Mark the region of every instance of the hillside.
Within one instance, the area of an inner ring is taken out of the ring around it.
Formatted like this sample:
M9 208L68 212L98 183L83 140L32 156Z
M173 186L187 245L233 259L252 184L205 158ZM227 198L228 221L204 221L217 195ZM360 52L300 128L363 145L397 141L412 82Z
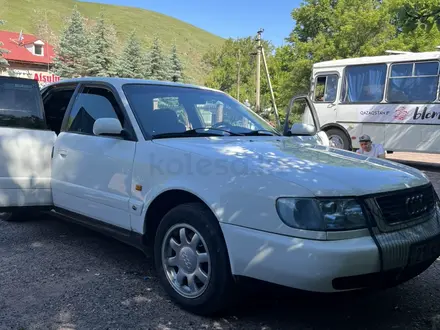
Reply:
M115 25L120 43L124 42L131 30L135 27L144 48L149 46L153 39L154 32L158 34L162 42L165 51L169 50L174 39L181 59L185 66L185 73L192 77L195 83L203 84L206 70L201 66L201 58L205 52L214 47L218 47L223 43L224 39L184 22L162 14L142 9L69 0L0 0L0 18L7 21L2 29L19 32L22 28L24 33L36 33L35 21L44 19L41 14L46 11L48 24L55 34L59 36L66 18L70 16L72 8L76 4L81 14L89 20L93 20L98 16L100 11L104 11L106 18Z

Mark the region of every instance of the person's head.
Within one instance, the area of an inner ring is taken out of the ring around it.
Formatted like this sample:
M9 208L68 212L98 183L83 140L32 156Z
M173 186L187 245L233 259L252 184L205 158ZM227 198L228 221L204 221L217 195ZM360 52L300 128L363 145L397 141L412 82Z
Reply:
M372 143L371 139L369 135L363 134L359 139L359 143L361 148L365 151L370 151L371 149Z

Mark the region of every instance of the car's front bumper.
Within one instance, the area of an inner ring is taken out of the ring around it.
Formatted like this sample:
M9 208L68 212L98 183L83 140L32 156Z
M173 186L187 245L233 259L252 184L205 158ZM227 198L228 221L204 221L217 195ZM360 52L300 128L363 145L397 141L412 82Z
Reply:
M413 266L408 267L410 247L418 243L435 238L440 242L440 225L436 216L420 224L396 231L384 233L378 232L372 236L368 236L350 239L327 241L310 240L279 235L223 223L221 225L227 245L233 275L245 276L290 287L309 291L324 292L358 289L366 287L380 285L379 280L388 283L408 280L422 272L440 255L440 251L434 251L431 257Z

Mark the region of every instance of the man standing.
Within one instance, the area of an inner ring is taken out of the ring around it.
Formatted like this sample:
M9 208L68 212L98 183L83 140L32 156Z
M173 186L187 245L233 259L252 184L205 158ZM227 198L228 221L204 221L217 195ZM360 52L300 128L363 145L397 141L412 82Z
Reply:
M357 150L357 153L371 157L384 158L385 158L385 151L382 145L380 144L373 144L369 135L363 134L359 139L360 147L361 148Z

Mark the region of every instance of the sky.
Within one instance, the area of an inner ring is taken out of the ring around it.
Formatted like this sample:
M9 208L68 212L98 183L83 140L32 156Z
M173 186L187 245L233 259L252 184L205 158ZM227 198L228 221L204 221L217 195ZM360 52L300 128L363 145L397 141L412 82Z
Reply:
M255 35L260 28L265 29L262 38L272 42L276 47L285 44L285 39L294 27L294 22L290 14L294 8L299 6L301 0L273 0L269 1L255 0L222 0L218 1L210 0L89 0L88 1L95 2L128 6L137 7L154 11L176 18L208 31L221 37L228 38L246 37Z

